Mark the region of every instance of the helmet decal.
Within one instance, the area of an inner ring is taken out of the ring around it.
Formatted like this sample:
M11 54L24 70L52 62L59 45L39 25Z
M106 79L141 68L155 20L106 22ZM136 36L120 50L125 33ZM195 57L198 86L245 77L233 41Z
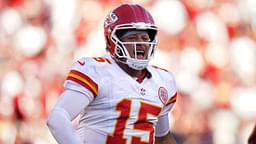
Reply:
M105 20L104 25L104 27L106 27L112 24L118 20L118 18L116 14L112 12L110 13L109 13Z

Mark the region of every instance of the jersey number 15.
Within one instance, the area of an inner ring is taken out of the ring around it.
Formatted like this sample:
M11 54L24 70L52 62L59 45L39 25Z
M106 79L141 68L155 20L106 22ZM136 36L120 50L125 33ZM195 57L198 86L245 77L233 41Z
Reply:
M154 130L153 123L149 122L147 119L147 115L150 114L156 116L160 113L161 109L160 107L143 102L140 102L140 107L139 111L137 115L137 121L134 123L133 128L134 130L143 131L149 132L149 140L147 141L142 141L140 137L136 136L132 136L131 144L153 144L154 138ZM116 121L116 123L113 134L108 136L106 144L127 144L127 140L123 137L126 124L130 116L131 109L132 104L132 100L128 99L123 99L118 103L116 107L116 111L120 112L120 115Z

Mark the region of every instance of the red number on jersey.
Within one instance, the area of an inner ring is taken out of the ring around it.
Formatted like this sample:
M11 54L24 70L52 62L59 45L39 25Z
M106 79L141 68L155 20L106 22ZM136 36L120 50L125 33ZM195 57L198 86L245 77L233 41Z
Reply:
M106 62L110 64L111 64L111 61L109 59L100 57L94 57L94 59L98 62Z
M112 136L108 136L107 139L107 144L112 144L116 143L121 144L126 144L126 139L123 138L123 134L126 124L126 123L129 118L131 107L131 100L125 99L124 99L118 103L116 107L116 111L120 111L120 115L116 122L115 129L114 127L114 132Z
M140 137L133 136L132 139L132 144L153 144L154 138L154 131L153 124L148 121L147 120L147 115L150 114L156 116L160 113L161 109L160 107L153 105L147 103L141 102L137 120L134 124L133 128L134 130L145 131L149 132L149 137L148 141L142 141ZM120 115L117 120L116 123L113 134L108 136L106 144L111 144L115 143L122 144L126 144L126 139L123 137L126 124L130 116L132 101L128 99L124 99L118 103L116 109L116 111L120 111Z

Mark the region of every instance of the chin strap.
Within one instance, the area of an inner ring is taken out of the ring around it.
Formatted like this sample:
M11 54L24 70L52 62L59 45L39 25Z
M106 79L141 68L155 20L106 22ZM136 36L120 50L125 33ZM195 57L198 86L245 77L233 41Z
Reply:
M131 68L137 70L142 70L148 66L149 60L140 60L129 58L126 60L126 64Z
M119 62L127 65L131 68L135 70L142 70L146 68L147 67L150 60L139 60L130 58L123 60L122 60L117 57L112 56L112 58Z

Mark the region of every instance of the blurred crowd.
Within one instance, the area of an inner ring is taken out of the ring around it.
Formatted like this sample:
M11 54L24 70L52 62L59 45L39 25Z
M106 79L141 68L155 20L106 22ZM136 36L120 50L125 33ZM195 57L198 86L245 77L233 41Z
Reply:
M103 21L109 10L122 2L133 2L140 3L151 12L159 28L158 37L158 48L152 63L175 73L179 94L175 108L170 115L171 119L170 124L173 132L178 142L186 144L246 144L248 137L256 121L256 0L250 0L0 0L0 144L38 144L55 143L46 126L45 121L49 110L54 104L63 88L63 84L69 68L75 60L83 56L100 56L105 54L105 44L103 32Z

